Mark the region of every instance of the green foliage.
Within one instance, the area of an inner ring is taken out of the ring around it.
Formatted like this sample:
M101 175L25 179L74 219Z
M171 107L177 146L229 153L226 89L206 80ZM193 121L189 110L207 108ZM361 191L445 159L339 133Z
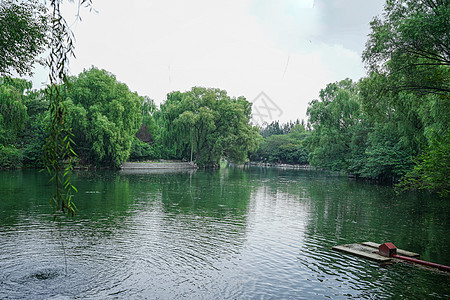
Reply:
M376 17L371 23L371 32L363 55L363 59L370 72L382 73L388 75L391 79L385 88L415 91L426 93L448 94L450 90L450 59L449 54L450 6L447 0L391 0L386 3L383 18Z
M442 196L448 198L450 195L450 130L447 129L446 135L433 134L429 145L422 155L418 159L416 166L403 178L397 187L404 190L418 189L421 190L430 190L436 192Z
M423 118L421 118L419 113L421 105L426 102L427 96L418 96L406 91L385 91L380 93L380 85L384 85L388 78L377 74L372 74L372 76L361 80L359 86L363 112L365 113L365 124L368 130L367 135L364 159L366 160L360 171L354 172L364 177L380 178L398 178L402 176L412 168L413 164L413 158L419 153L421 145L425 143Z
M401 93L378 94L378 89L372 88L382 81L379 76L361 80L357 85L348 80L330 85L320 93L321 101L317 100L312 101L308 110L310 121L309 125L312 129L311 134L307 139L308 148L310 152L309 160L312 165L331 170L348 172L361 177L387 180L399 178L409 171L413 165L413 157L419 152L420 144L424 141L422 123L418 115L415 98L411 94Z
M258 151L252 155L252 160L265 161L275 163L282 162L280 163L295 164L307 164L308 162L307 158L308 154L304 142L307 135L304 127L300 124L297 124L291 128L290 132L286 134L275 135L271 135L265 138L260 144Z
M21 75L32 74L33 65L36 63L36 57L45 50L47 42L48 18L47 11L44 5L36 0L21 1L15 0L4 0L0 2L0 30L1 34L0 43L0 75L11 75L14 73Z
M92 68L83 72L76 78L70 78L70 89L67 94L66 104L68 108L69 120L74 134L75 148L82 163L89 163L101 166L119 167L122 162L128 159L134 136L141 124L142 118L141 107L144 99L136 94L131 92L126 85L117 81L115 76L106 71Z
M66 119L67 113L67 108L63 101L62 90L64 86L54 84L47 87L46 91L49 102L49 111L50 121L47 127L47 139L46 137L43 153L43 161L46 169L51 176L50 181L55 182L55 194L49 199L56 212L61 212L64 214L74 215L76 207L72 201L72 193L77 191L75 187L71 184L70 176L70 172L73 166L72 162L72 158L76 155L72 148L73 140L70 126Z
M16 142L18 134L24 129L24 125L28 118L27 112L27 108L24 103L24 96L22 86L28 83L24 80L5 78L0 78L0 144L4 145Z
M448 170L445 166L448 162L448 131L450 104L448 98L443 95L429 94L418 94L405 91L388 91L381 88L391 78L373 72L370 77L362 79L356 86L347 82L328 85L320 94L321 99L312 101L308 110L311 132L306 141L310 152L309 161L313 165L332 170L349 172L357 176L382 180L398 179L404 176L401 186L404 189L427 189L436 191L443 195L447 195L448 187Z
M347 170L352 151L351 144L354 131L361 121L361 113L356 84L349 79L347 79L336 83L328 84L326 88L319 93L320 100L313 100L306 111L309 118L309 126L313 129L307 141L309 153L309 161L313 165L332 170Z
M395 125L390 123L388 124L376 124L368 135L368 140L364 158L365 161L361 169L353 170L355 174L366 177L382 179L399 178L412 168L412 153L402 144L402 140L398 130L392 125Z
M42 167L42 151L47 135L45 128L48 102L42 101L44 97L42 91L31 91L31 82L21 79L16 79L5 77L0 79L0 145L5 146L3 153L4 160L13 161L15 163L8 164L8 168L15 167ZM9 159L4 156L8 154L13 155ZM16 151L21 152L16 155ZM16 149L13 151L9 150Z
M48 120L48 116L46 120L46 114L42 113L32 114L30 112L30 119L27 123L24 134L21 140L23 144L22 152L23 158L23 166L33 168L42 168L44 167L42 159L43 154L43 150L47 136L47 132L46 128Z
M6 146L0 145L0 169L16 169L21 167L22 165L22 156L20 150L17 149L13 146Z
M286 134L290 133L293 128L300 123L299 119L294 122L291 121L287 123L283 124L280 125L279 121L278 120L268 124L267 124L260 129L260 133L263 138L265 138L272 135L279 135ZM303 119L301 124L304 128L304 124Z
M158 159L160 158L159 149L158 147L149 145L148 143L143 142L137 138L135 138L132 143L130 151L130 160L134 160L138 161L149 160Z
M436 134L438 135L445 136L450 124L450 98L440 95L429 95L419 98L419 105L417 112L419 117L422 121L424 128L424 133L428 140L430 141L434 139Z
M144 142L150 145L154 144L159 137L159 128L153 115L157 110L157 108L153 100L147 97L144 97L144 101L142 107L142 123L136 135L139 140Z
M244 97L234 98L229 97L225 91L217 89L208 89L194 86L191 91L183 92L173 92L168 94L166 102L160 106L160 111L155 116L161 128L160 138L163 148L162 157L188 160L192 159L202 166L210 166L217 165L221 157L240 163L246 159L248 151L256 151L259 140L258 129L249 124L251 112L251 105Z

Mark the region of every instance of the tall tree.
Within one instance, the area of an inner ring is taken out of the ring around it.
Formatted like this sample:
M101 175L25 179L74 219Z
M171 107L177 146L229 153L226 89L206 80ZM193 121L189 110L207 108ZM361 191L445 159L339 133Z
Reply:
M75 149L83 162L99 165L117 167L129 157L132 141L141 124L142 118L142 106L144 98L132 93L126 85L117 81L115 76L109 72L92 67L91 69L83 71L78 77L70 79L70 88L66 102L75 143Z
M23 129L26 121L28 117L27 112L27 107L25 106L24 91L31 87L31 82L21 79L13 79L6 77L4 78L0 78L0 145L5 145L15 143L18 135Z
M307 110L307 114L309 117L309 125L313 130L308 138L309 150L309 160L311 164L333 170L347 170L352 151L351 144L354 131L361 119L361 110L357 91L357 86L350 79L346 79L339 82L328 84L326 88L320 91L319 99L311 101Z
M320 94L320 100L315 100L311 102L307 112L310 117L309 124L312 128L311 133L307 138L307 143L310 151L309 158L311 164L324 168L339 171L345 171L361 177L383 180L398 179L412 168L414 156L418 153L421 144L424 140L422 124L417 108L413 106L414 95L404 92L387 92L380 94L372 86L379 84L377 76L363 79L357 84L347 80L328 85Z
M361 175L368 177L399 178L411 169L413 165L413 158L418 154L423 143L425 143L423 122L419 114L420 108L420 104L424 99L425 96L415 94L410 91L387 90L383 90L383 86L390 80L387 76L374 73L370 76L359 81L360 99L364 116L364 125L367 130L364 151L364 155L360 158L364 160Z
M22 164L22 156L20 151L17 147L19 143L19 137L24 129L25 123L28 119L27 108L25 104L25 98L24 91L31 86L31 83L21 79L12 79L8 77L4 78L0 78L0 169L5 168L19 168Z
M256 151L259 140L258 129L250 125L251 105L244 97L234 98L229 97L225 91L218 89L208 89L200 87L195 87L185 93L175 92L169 94L166 102L162 104L158 119L162 126L161 133L163 143L169 151L169 156L180 159L194 159L199 165L208 166L217 164L221 156L237 162L245 160L249 151Z

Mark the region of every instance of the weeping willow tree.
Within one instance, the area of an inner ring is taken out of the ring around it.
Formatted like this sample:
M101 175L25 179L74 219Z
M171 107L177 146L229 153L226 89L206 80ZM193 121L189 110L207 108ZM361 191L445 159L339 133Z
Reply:
M359 126L362 117L360 107L358 95L357 84L350 79L346 79L339 82L331 83L326 86L326 88L320 91L319 99L311 101L307 110L307 114L309 118L309 125L312 130L308 139L309 161L312 165L331 170L338 171L347 169L352 155L352 138L355 127Z
M226 90L198 87L193 87L190 91L182 92L173 92L168 94L166 102L160 106L160 111L156 116L161 128L161 141L165 149L167 149L166 157L171 158L195 161L198 165L206 167L216 166L222 157L234 162L243 162L247 157L249 151L256 151L260 140L259 129L250 124L251 104L243 97L236 98L228 96Z

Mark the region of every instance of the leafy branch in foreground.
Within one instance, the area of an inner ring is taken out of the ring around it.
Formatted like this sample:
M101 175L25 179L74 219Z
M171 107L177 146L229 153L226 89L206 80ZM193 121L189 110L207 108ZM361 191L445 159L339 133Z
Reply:
M55 194L49 199L56 212L60 211L64 214L74 215L76 207L72 201L72 193L78 190L71 184L70 172L72 169L72 157L76 155L72 148L71 144L73 143L71 129L66 121L67 110L64 104L61 100L61 92L62 86L54 85L47 88L46 92L50 100L49 109L51 120L48 129L48 135L44 149L43 159L47 171L52 176L50 180L55 182Z
M43 161L45 166L51 177L50 181L55 181L55 194L51 197L50 201L56 212L60 212L66 214L74 215L76 207L72 201L72 193L77 191L71 182L70 173L72 169L72 157L76 155L72 148L73 143L71 129L67 119L67 110L63 101L63 88L67 88L68 78L68 70L69 58L74 55L73 34L63 16L60 8L61 0L53 0L49 2L52 9L51 16L51 24L49 41L50 45L50 53L47 64L50 70L49 80L51 81L46 90L49 101L49 105L50 123L48 129L48 135L44 149ZM79 5L85 4L90 5L91 0L82 0Z

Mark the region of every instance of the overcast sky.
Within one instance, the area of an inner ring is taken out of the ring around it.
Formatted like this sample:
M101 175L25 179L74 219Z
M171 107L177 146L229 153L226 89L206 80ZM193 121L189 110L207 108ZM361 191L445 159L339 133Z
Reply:
M319 91L329 83L348 78L357 80L365 75L361 55L369 30L369 22L382 12L384 0L230 0L224 1L202 0L166 0L162 1L138 0L92 0L97 13L81 9L82 21L71 26L76 36L76 59L71 59L71 75L77 75L84 69L95 66L115 74L118 80L127 84L131 90L143 96L149 96L158 104L164 101L168 92L175 90L185 91L194 86L212 87L226 90L230 96L243 96L249 101L254 102L255 121L260 122L278 119L283 122L300 118L306 119L307 103L318 97ZM65 18L72 24L77 6L66 2ZM48 76L41 70L37 70L34 82L36 87Z

